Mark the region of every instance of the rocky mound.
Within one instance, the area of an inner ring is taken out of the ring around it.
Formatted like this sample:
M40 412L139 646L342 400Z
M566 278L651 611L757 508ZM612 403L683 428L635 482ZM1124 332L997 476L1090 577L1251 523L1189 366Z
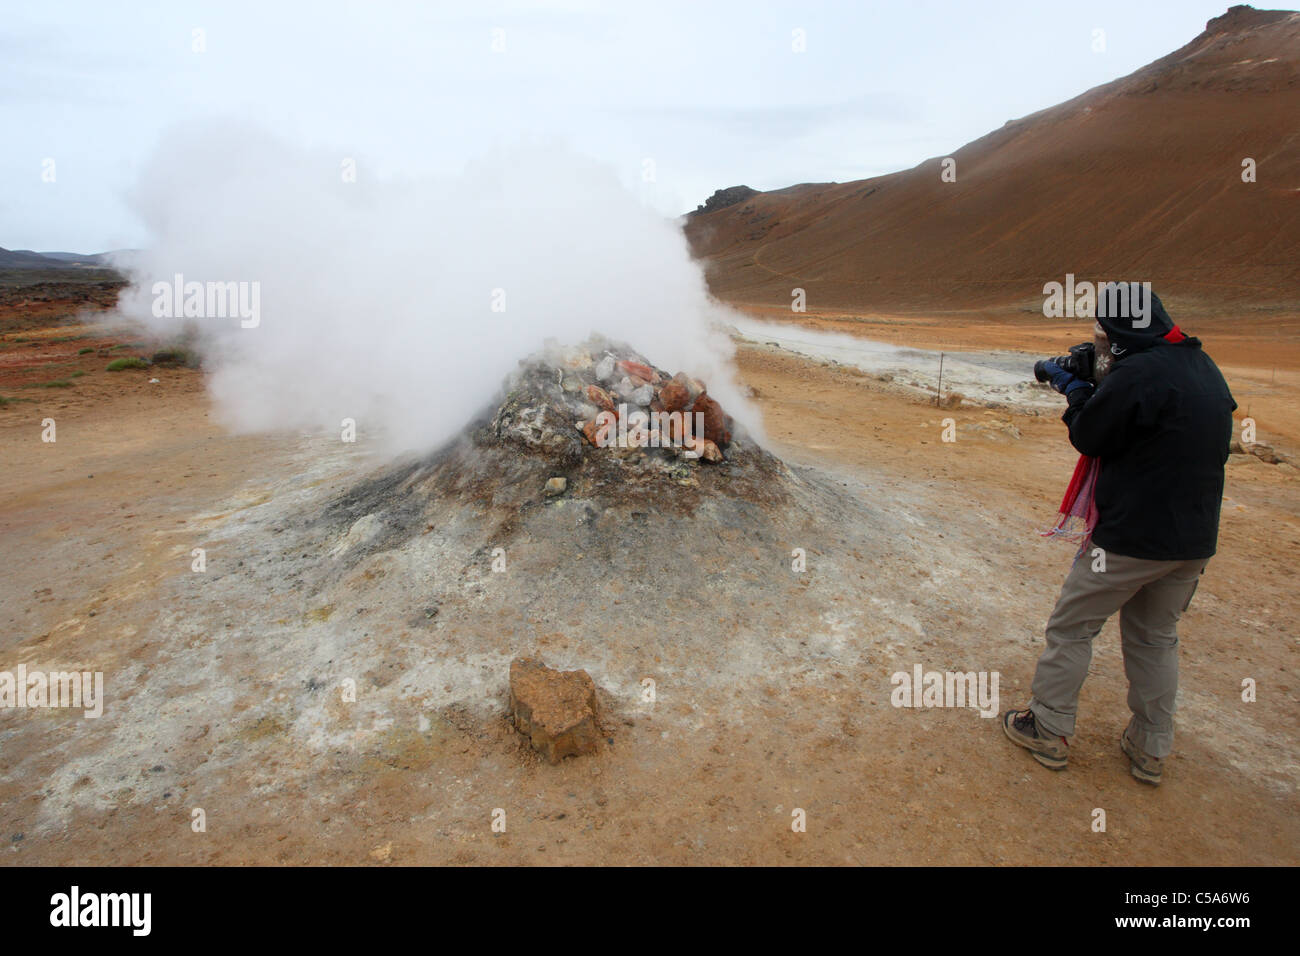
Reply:
M625 469L662 473L678 481L691 481L692 470L684 464L724 462L724 451L733 445L735 422L708 393L706 384L679 372L672 377L626 346L595 338L576 348L550 348L520 363L520 368L504 385L506 396L493 418L491 429L493 437L548 454L567 467L601 457L618 459Z
M671 513L692 513L704 498L721 497L764 506L786 501L793 476L781 461L761 448L708 393L707 383L657 368L630 347L595 337L579 346L551 346L522 361L504 383L498 400L467 425L459 439L429 456L395 465L363 481L333 503L316 520L347 527L337 553L359 555L396 546L441 520L434 515L440 507L457 506L497 513L505 527L513 527L522 516L557 499L590 502L601 511L610 506L655 507Z

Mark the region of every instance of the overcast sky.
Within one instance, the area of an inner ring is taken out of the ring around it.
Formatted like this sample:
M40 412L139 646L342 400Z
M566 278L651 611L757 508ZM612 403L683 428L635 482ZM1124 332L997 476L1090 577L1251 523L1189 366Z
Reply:
M906 2L670 2L313 2L0 2L0 247L88 252L147 245L150 236L122 199L161 137L176 122L229 116L259 123L293 143L356 160L358 177L390 178L453 174L492 145L537 136L555 138L610 165L640 198L670 216L693 208L717 188L742 183L764 190L806 181L846 181L894 171L949 152L1011 119L1057 103L1174 51L1227 8L1225 0ZM1094 51L1098 30L1104 31L1104 51Z

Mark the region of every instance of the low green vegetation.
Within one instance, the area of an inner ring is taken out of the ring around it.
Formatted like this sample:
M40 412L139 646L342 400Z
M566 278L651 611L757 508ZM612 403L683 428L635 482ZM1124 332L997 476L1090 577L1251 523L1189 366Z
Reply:
M132 369L144 369L149 367L149 363L138 357L132 356L114 360L107 365L106 370L111 372Z

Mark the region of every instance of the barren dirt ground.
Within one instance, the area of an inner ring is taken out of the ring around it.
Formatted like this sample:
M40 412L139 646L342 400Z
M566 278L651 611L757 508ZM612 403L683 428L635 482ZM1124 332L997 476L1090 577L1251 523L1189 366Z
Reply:
M0 710L0 859L11 864L194 863L469 864L516 863L809 864L1295 864L1300 862L1300 691L1295 677L1300 630L1294 566L1300 551L1300 486L1296 469L1235 455L1229 468L1220 547L1183 622L1179 736L1163 787L1153 791L1131 780L1117 738L1128 717L1115 622L1099 636L1067 772L1047 772L974 711L889 707L893 661L794 687L765 683L735 689L741 722L704 719L728 705L678 691L624 723L598 755L549 766L533 758L502 718L440 713L430 726L394 727L381 745L336 758L313 777L279 772L281 763L307 762L282 723L237 720L253 702L280 693L276 675L259 671L256 645L231 647L222 666L247 689L223 705L228 724L197 718L181 747L155 750L150 726L138 727L134 763L105 762L103 735L136 732L113 724L123 701L162 662L184 661L187 648L168 630L161 583L189 572L189 549L223 519L309 481L341 487L362 466L299 436L230 437L213 424L199 371L180 369L106 373L109 346L133 341L129 330L65 326L6 334L0 353L0 396L25 399L0 407L0 531L6 570L0 585L0 669L82 666L107 672L107 714L97 722L62 711ZM884 503L906 494L933 542L934 580L952 588L952 614L927 620L907 660L1000 671L1003 708L1025 700L1042 631L1074 549L1034 534L1051 522L1075 458L1057 417L968 407L947 410L855 370L817 365L771 348L745 347L739 369L764 413L769 448L789 461L845 475ZM1289 335L1272 344L1238 336L1222 361L1243 410L1251 400L1262 440L1294 452L1300 363ZM1001 593L1020 628L1014 633L962 612L962 594L976 589ZM868 334L928 348L946 344L932 323L899 319ZM967 345L1063 351L1066 339L976 330ZM906 598L915 572L881 563L860 599ZM990 540L982 573L945 563L951 537L968 551ZM217 582L207 625L216 635L242 612L224 602ZM228 765L196 793L196 771L220 745ZM958 441L940 442L941 419L957 420ZM492 833L491 813L507 807L508 832ZM56 419L58 442L41 442L41 420ZM207 833L191 831L193 807L207 810ZM807 833L791 832L793 808L807 811ZM1242 679L1257 680L1258 701L1241 701ZM1106 810L1106 832L1092 831L1094 808ZM44 734L18 733L22 721L41 721ZM69 387L23 387L68 377ZM80 786L97 797L67 803ZM202 690L177 684L178 701ZM415 630L393 640L429 640ZM1214 335L1197 327L1215 356Z

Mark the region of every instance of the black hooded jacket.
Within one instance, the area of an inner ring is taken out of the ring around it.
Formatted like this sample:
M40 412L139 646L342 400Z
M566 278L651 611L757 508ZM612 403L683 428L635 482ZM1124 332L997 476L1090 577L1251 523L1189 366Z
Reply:
M1149 343L1128 341L1129 346L1097 388L1073 391L1064 418L1071 442L1080 453L1101 458L1095 498L1099 516L1091 541L1098 547L1126 556L1155 560L1187 560L1209 558L1216 550L1226 462L1233 431L1232 413L1237 406L1219 369L1193 337L1174 344L1154 337Z

